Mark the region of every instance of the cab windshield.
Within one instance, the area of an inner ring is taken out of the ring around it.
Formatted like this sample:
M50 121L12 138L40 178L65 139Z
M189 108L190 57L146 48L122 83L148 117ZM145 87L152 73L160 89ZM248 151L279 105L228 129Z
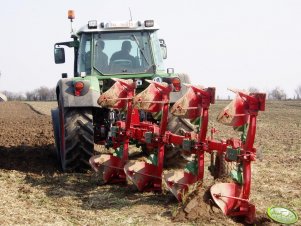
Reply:
M142 31L132 32L97 33L83 34L81 38L78 60L78 64L79 73L84 72L87 74L91 74L91 70L95 70L104 75L117 74L148 73L152 69L154 64L151 53L151 49L150 36L149 32ZM94 54L90 55L92 51Z

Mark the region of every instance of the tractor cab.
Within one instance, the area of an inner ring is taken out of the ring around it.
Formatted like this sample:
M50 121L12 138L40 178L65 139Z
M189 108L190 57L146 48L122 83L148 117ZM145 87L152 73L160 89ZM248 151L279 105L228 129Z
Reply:
M156 30L150 29L140 28L139 25L142 26L140 22L136 22L134 23L119 23L121 24L111 23L103 24L105 27L97 32L89 32L84 28L80 36L80 41L79 45L77 74L85 73L88 74L108 75L125 74L133 74L154 73L158 70L164 70L163 64L163 60L160 44L156 34ZM121 26L126 26L127 29L120 29ZM153 26L153 21L149 24ZM118 29L114 27L118 25ZM134 30L130 30L133 26ZM161 45L164 49L164 45Z
M156 27L153 20L117 22L103 22L99 23L93 20L76 32L72 34L73 41L69 42L55 43L55 63L64 63L65 61L63 45L74 48L74 77L88 75L99 76L99 79L104 76L114 77L120 75L124 78L136 77L140 75L144 77L143 75L166 74L162 60L167 58L166 44L163 39L158 39L157 34L158 27Z

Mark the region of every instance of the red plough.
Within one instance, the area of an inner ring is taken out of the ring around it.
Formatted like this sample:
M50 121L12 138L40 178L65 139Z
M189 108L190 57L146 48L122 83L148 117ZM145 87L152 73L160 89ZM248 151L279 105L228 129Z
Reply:
M249 202L251 182L251 162L255 160L256 154L256 150L253 145L254 145L256 130L256 119L259 111L265 111L265 103L266 95L261 93L253 93L249 94L239 91L234 91L238 94L234 102L234 109L236 109L233 124L234 127L243 126L248 123L247 137L234 142L239 144L239 146L234 144L233 139L226 142L231 144L224 147L219 146L217 142L213 141L209 141L208 144L209 149L225 152L227 160L236 162L242 169L242 181L239 183L226 183L216 184L211 187L210 191L215 202L221 209L224 214L231 216L246 216L246 222L251 223L255 221L255 206ZM228 114L225 110L223 114Z
M151 83L149 87L139 94L134 98L135 107L139 110L156 113L162 110L161 121L159 125L149 122L142 122L138 125L135 125L131 128L132 132L132 138L146 145L148 149L155 150L154 158L158 159L153 162L155 163L139 162L129 163L125 165L124 169L127 176L137 187L139 191L148 190L152 190L161 191L161 186L162 180L161 176L163 171L163 163L165 147L165 143L163 139L167 128L169 105L169 95L172 90L171 86L165 83L160 83L152 81L148 81Z
M195 155L195 160L189 163L186 168L187 169L180 172L174 172L168 173L163 176L169 190L176 196L179 201L182 199L182 195L188 190L188 186L198 181L202 181L204 176L204 154L203 145L206 141L206 137L208 124L208 112L210 104L213 104L215 100L215 88L209 88L205 89L190 85L187 92L179 101L175 103L171 110L171 113L179 117L187 118L193 120L200 117L200 130L199 134L191 133L187 133L183 136L176 135L169 132L166 133L166 139L167 143L181 145L183 150Z
M253 222L255 218L255 206L249 202L251 179L251 161L255 161L256 150L253 146L256 132L256 119L259 111L265 111L265 94L259 93L248 94L240 91L235 91L237 96L231 103L218 117L218 121L243 130L242 139L231 138L225 141L216 141L212 137L207 137L208 123L208 112L210 105L215 103L215 88L205 88L189 85L187 93L173 105L169 113L169 99L170 93L173 89L172 85L151 81L147 89L135 96L135 83L130 80L117 79L114 86L99 98L100 105L119 110L126 110L125 119L118 121L111 127L112 147L116 150L114 154L99 155L90 159L91 166L97 171L101 171L105 182L112 182L125 181L126 177L135 184L140 191L162 191L162 178L170 190L180 201L190 185L203 180L204 176L204 158L205 152L211 154L216 152L220 155L224 154L226 162L233 162L237 163L237 169L231 174L235 182L231 183L223 183L212 186L210 190L214 201L222 210L224 214L231 216L245 216L247 222ZM168 151L166 147L172 145L180 147L181 151L192 155L192 161L188 162L184 170L176 172L163 173L164 152ZM181 135L174 134L167 130L168 118L168 113L194 121L199 121L199 132L185 132ZM130 141L141 145L148 150L153 153L148 162L140 161L132 162L128 161L128 150ZM159 124L148 121L140 121L139 112L151 112L161 118Z
M115 150L115 153L113 155L109 154L103 154L94 156L90 159L90 163L92 167L96 172L101 171L103 177L104 183L111 182L126 182L126 177L124 171L124 166L128 160L128 153L130 133L129 132L131 124L132 123L139 121L138 115L137 111L133 111L133 98L135 90L135 83L131 80L114 79L116 82L108 91L101 95L98 101L98 104L104 107L108 107L119 110L125 109L130 113L126 115L125 121L117 121L115 125L111 127L112 146Z

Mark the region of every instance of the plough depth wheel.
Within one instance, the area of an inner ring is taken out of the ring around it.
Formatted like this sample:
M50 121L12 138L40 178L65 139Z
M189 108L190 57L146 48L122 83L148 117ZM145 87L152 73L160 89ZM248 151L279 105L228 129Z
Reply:
M237 168L237 164L234 162L229 162L225 160L225 153L212 152L211 155L211 165L209 166L209 170L214 179L220 179L224 178L225 179L230 177L231 175L232 170L236 170Z

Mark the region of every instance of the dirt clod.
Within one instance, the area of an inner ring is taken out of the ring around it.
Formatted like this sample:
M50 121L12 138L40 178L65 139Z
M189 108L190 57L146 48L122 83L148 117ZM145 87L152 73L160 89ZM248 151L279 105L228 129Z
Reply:
M177 213L174 217L174 221L187 221L196 220L209 222L212 220L211 219L215 218L214 214L216 213L211 210L211 206L212 202L209 190L205 187L209 188L207 186L203 184L203 186L198 188L195 192L191 193L188 197L186 203L180 205L180 206Z

